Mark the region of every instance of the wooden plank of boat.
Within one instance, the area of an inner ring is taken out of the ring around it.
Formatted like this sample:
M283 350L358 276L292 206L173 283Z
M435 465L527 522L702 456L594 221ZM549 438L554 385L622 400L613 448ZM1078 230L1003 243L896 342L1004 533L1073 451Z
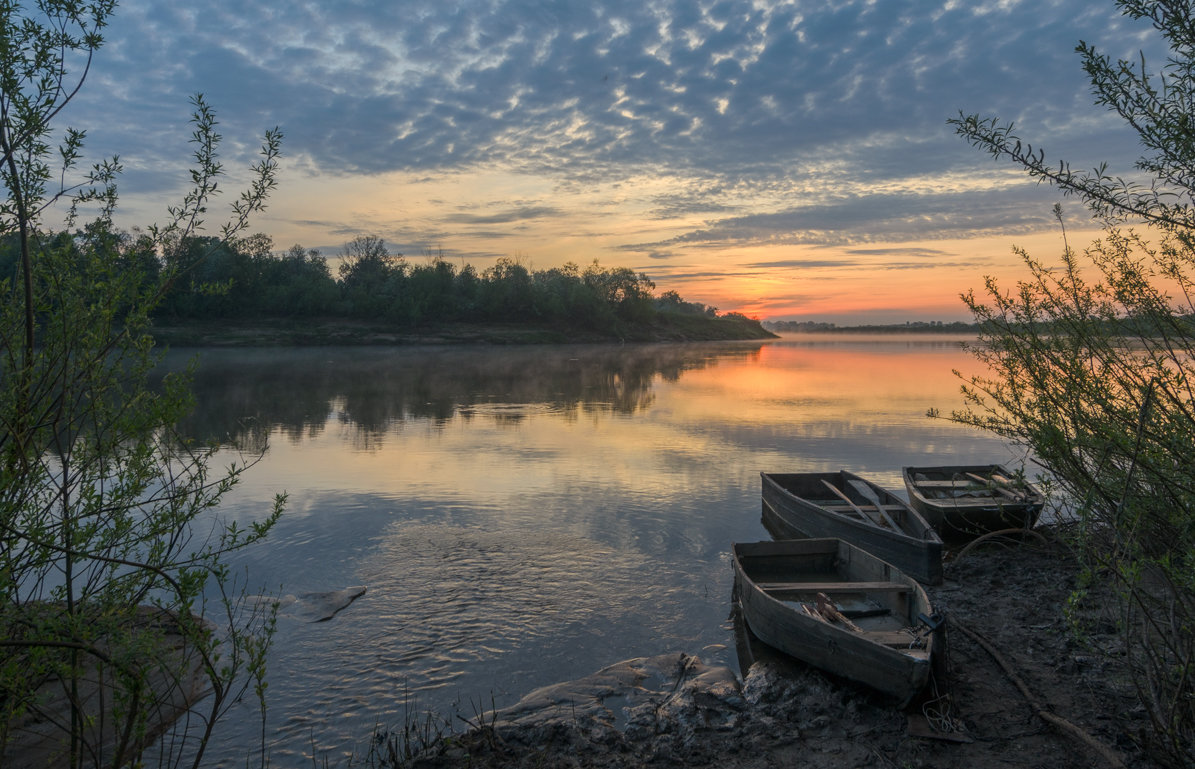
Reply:
M912 631L903 630L891 630L861 631L867 639L884 645L899 648L908 646L911 653L924 652L924 650L913 646L918 643L920 637Z
M761 588L770 592L778 592L783 591L802 594L824 592L828 593L841 592L866 592L881 591L910 592L909 586L902 582L883 581L821 582L795 581L785 582L773 582L760 583Z
M967 496L936 498L930 501L940 503L938 506L944 509L955 510L971 508L979 510L989 510L994 512L1000 508L1002 502L989 495L983 496Z
M879 511L890 527L894 529L899 527L882 503L875 492L870 485L860 480L852 479L847 482L853 488L862 496L870 501L873 507Z
M844 471L822 473L761 473L764 523L778 539L835 537L844 539L895 565L909 575L928 584L938 584L942 578L942 540L934 528L902 499L854 474ZM882 525L877 521L885 517L891 525ZM871 499L860 492L861 487L867 489Z
M822 502L822 506L829 510L836 512L853 516L857 518L861 515L855 506L834 504L830 502ZM887 513L898 512L904 509L906 505L883 505L882 507Z
M896 698L903 706L925 686L937 643L936 634L918 628L918 616L933 614L924 589L910 576L852 544L839 539L812 539L734 544L735 595L741 614L752 633L766 644L824 670L867 685ZM884 611L849 614L840 606L845 593L861 594ZM798 588L805 600L786 600L770 588L777 586ZM817 607L817 592L834 607Z
M916 482L920 488L930 490L960 490L982 491L986 488L986 484L981 481L979 482L969 479L954 479L950 480L920 480Z
M868 513L859 505L854 502L839 489L823 478L821 483L834 494L843 500L863 519L880 526L880 521ZM891 528L896 529L896 525L891 520L890 515L887 522Z
M986 479L973 473L965 473L969 478L980 483L992 484L989 489L991 493L1000 495L1015 501L1024 501L1027 496L1022 492L1016 492L1002 485L1000 481L996 480L999 476L993 474L992 479ZM1003 479L1005 484L1009 483L1007 479Z

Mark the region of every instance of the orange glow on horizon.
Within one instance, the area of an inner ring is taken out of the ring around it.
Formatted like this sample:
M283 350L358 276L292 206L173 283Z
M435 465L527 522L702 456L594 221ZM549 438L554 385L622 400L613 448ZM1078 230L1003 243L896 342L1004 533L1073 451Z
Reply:
M387 174L367 186L351 178L320 178L316 199L301 191L312 188L312 182L282 185L260 228L273 237L278 251L297 243L335 259L344 243L357 234L377 235L414 262L431 253L442 254L457 267L470 263L481 272L501 256L515 257L532 270L545 270L571 262L583 267L597 260L604 268L627 267L652 279L658 293L674 290L687 300L765 320L812 320L847 325L912 321L968 321L970 316L958 295L970 289L982 290L985 276L992 275L1011 286L1026 271L1011 249L1017 244L1048 264L1062 252L1062 234L1055 230L1033 234L829 246L780 243L745 245L690 242L683 237L708 225L697 213L663 220L653 213L654 198L676 188L684 180L644 178L587 189L561 189L549 181L495 171L425 180L402 174ZM324 243L330 220L342 221L342 243ZM1071 229L1071 243L1080 250L1096 233ZM522 201L547 201L552 205L527 206Z
M804 320L842 325L912 321L972 321L971 315L960 296L970 290L982 299L986 277L994 277L1002 288L1011 289L1030 274L1025 265L1013 251L1014 246L1025 248L1031 256L1047 264L1058 263L1063 247L1061 234L1049 232L1017 237L1005 236L847 248L775 247L768 252L727 258L739 262L795 262L792 266L758 267L738 273L728 268L727 275L685 280L677 290L684 298L718 307L720 312L733 311L764 320ZM1101 234L1096 229L1069 233L1071 245L1081 249ZM900 257L906 251L935 252L918 262ZM865 259L854 255L861 250L880 252Z

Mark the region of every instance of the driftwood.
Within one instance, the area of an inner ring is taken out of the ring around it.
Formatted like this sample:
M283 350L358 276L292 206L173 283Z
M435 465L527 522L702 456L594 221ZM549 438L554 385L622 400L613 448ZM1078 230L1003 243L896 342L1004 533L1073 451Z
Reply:
M1008 528L990 532L975 539L969 543L957 553L953 556L953 563L956 564L968 553L979 545L1002 536L1021 535L1027 537L1031 536L1036 538L1042 545L1046 545L1046 539L1041 533L1027 528Z
M843 624L853 632L862 633L862 629L855 624L852 620L839 611L833 601L823 592L817 592L816 601L813 606L804 603L800 604L803 612L810 617L829 624L839 622Z
M847 617L839 611L833 601L823 592L818 592L816 598L816 609L818 613L830 620L841 622L854 632L863 632L860 628Z

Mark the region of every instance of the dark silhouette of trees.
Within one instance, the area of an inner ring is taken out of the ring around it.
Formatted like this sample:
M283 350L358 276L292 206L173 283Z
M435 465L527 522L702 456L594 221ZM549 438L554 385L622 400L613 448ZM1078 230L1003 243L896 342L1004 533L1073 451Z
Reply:
M428 252L423 263L410 263L399 254L392 254L381 237L360 235L343 246L334 278L325 257L298 244L275 254L270 239L260 234L238 240L222 242L199 238L181 245L175 256L183 277L172 285L157 314L161 320L205 320L333 318L371 320L411 328L442 323L525 323L619 335L626 328L648 326L664 315L717 318L716 308L686 301L673 290L654 296L655 285L647 276L624 267L604 268L595 261L583 270L573 263L540 271L530 270L519 258L503 257L479 274L471 264L458 269L439 252ZM128 263L151 273L163 267L133 239L128 239L121 251ZM9 257L0 243L0 267Z
M401 254L391 255L382 239L375 236L362 235L355 238L343 247L338 273L340 278L342 307L345 313L353 317L402 319L404 314L400 301L405 273Z

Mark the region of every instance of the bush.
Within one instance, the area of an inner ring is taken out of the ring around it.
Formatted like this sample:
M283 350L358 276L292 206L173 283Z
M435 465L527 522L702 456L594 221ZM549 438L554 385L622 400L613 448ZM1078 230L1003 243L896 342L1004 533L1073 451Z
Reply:
M970 115L951 121L968 141L1081 199L1105 225L1105 234L1080 257L1066 246L1060 267L1052 268L1019 251L1031 274L1010 293L989 277L983 293L963 296L981 327L981 341L973 350L991 373L971 377L963 389L966 405L952 419L989 430L1031 448L1060 494L1061 512L1075 521L1075 543L1087 568L1087 579L1112 579L1118 596L1117 619L1124 643L1123 663L1154 726L1147 745L1156 758L1177 767L1195 762L1195 463L1195 306L1191 302L1195 264L1195 149L1190 94L1195 87L1195 20L1183 0L1119 1L1124 14L1148 21L1169 41L1173 54L1157 81L1145 71L1145 62L1113 62L1084 42L1078 47L1099 103L1114 109L1136 129L1147 152L1137 168L1153 176L1153 184L1139 185L1109 175L1103 166L1090 173L1074 173L1066 163L1046 163L1045 154L1015 137L1012 126Z
M11 2L0 5L0 179L7 193L0 211L0 239L14 256L0 281L0 432L0 764L79 767L141 765L147 746L206 692L208 708L187 746L191 763L198 767L215 722L249 686L264 698L264 661L273 626L270 609L240 606L235 583L222 561L224 553L264 536L281 511L281 500L248 531L216 525L207 539L197 526L238 478L243 466L212 474L214 447L193 445L175 427L192 405L185 378L169 378L163 388L148 387L148 374L157 361L148 332L150 314L170 287L233 239L273 189L280 135L269 131L249 189L235 204L222 238L200 241L195 230L220 177L214 115L199 96L194 100L195 184L164 225L133 241L112 231L117 160L97 164L75 187L52 188L53 180L69 179L82 148L82 132L68 130L60 148L51 148L50 124L79 88L115 3L40 0L33 11ZM51 233L41 218L57 201L68 204L65 232ZM160 751L164 765L182 761L176 745ZM80 213L91 205L96 218L80 225Z

